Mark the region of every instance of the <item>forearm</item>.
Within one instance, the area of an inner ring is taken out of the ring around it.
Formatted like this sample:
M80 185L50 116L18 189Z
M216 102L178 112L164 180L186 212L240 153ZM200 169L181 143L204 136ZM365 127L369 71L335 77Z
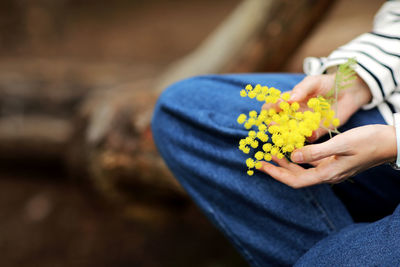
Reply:
M372 142L379 142L380 145L378 146L377 155L380 160L376 165L378 165L378 163L384 163L395 162L397 157L397 147L396 134L395 127L390 125L384 125L386 126L382 126L382 131L378 132L376 136L371 136Z

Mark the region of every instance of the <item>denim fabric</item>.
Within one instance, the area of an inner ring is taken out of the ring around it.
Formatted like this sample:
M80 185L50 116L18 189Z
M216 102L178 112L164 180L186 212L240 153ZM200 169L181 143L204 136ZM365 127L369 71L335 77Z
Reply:
M393 266L400 263L400 240L399 221L400 211L391 214L399 202L400 183L394 178L400 179L395 172L384 166L375 168L361 184L362 174L354 178L354 182L343 183L333 188L329 185L320 185L296 190L276 181L262 173L256 172L254 176L247 176L244 162L247 157L238 148L238 141L248 134L236 121L238 114L260 109L262 104L254 100L244 99L239 96L239 91L247 84L259 83L278 88L284 91L289 90L302 79L304 75L272 74L231 74L229 75L211 75L192 78L177 83L169 87L161 96L156 106L152 123L153 134L157 146L166 163L185 189L210 220L225 234L252 266L293 266L297 261L299 266L339 266L338 264L353 266ZM376 110L358 112L345 127L352 128L363 124L384 123L382 118ZM357 223L353 220L370 214L377 219L384 219L371 223ZM382 176L381 168L391 177ZM365 212L354 213L360 207Z

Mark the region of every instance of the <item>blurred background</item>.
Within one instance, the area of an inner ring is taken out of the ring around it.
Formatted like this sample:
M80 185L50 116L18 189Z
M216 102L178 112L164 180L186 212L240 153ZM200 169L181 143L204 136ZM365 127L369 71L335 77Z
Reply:
M186 195L161 160L152 141L150 121L155 101L166 85L184 77L206 73L283 71L288 72L301 72L303 58L307 56L326 56L334 49L371 28L373 16L384 1L372 0L299 0L295 2L286 0L45 0L1 0L0 6L0 266L248 266L223 235L212 226Z

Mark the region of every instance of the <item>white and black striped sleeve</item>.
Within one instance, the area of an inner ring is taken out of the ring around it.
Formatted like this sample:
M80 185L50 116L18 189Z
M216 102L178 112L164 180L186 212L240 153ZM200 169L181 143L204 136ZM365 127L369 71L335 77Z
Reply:
M396 1L387 1L376 14L372 31L361 35L347 44L340 47L334 51L326 58L306 58L304 62L304 71L308 74L320 74L325 72L329 68L344 63L350 58L354 58L358 61L355 69L359 76L366 82L370 89L373 97L371 102L363 107L366 109L372 108L377 106L388 123L392 123L392 113L400 110L400 7L400 0Z

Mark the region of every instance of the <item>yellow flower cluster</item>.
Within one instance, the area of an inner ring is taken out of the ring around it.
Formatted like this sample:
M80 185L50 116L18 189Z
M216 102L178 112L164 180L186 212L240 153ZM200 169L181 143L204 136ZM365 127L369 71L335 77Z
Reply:
M296 102L289 103L290 93L282 93L278 89L257 84L255 87L248 85L244 89L240 91L240 96L245 97L254 98L262 102L274 104L279 102L279 112L273 108L267 110L263 110L259 113L254 110L250 111L248 115L244 114L240 114L237 119L238 124L243 124L248 131L248 136L239 141L239 149L246 154L250 153L251 148L259 150L255 152L254 158L249 158L245 161L248 168L247 174L251 176L254 172L253 168L261 168L261 160L271 161L273 155L280 159L286 156L290 158L290 153L296 149L303 147L307 137L311 136L313 131L319 128L321 123L327 128L332 126L335 128L340 124L339 119L335 118L335 113L332 109L328 101L322 97L313 98L309 99L307 105L309 109L304 111L300 111L300 104Z

